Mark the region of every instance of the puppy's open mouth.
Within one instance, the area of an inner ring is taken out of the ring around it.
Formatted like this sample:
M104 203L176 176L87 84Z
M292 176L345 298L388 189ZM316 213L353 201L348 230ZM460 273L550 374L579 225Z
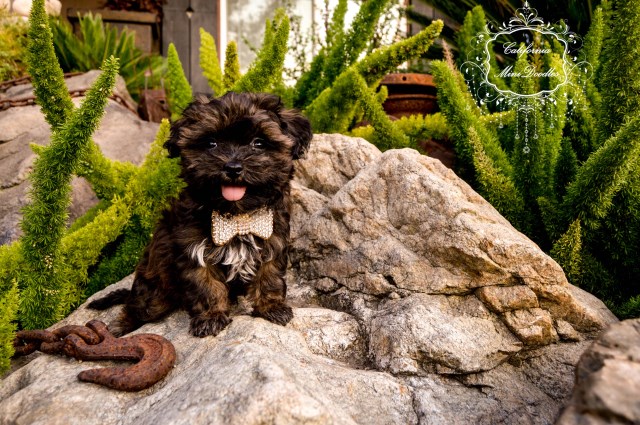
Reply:
M222 196L228 201L237 201L243 198L245 194L246 190L246 186L240 186L222 185L221 190L222 188Z

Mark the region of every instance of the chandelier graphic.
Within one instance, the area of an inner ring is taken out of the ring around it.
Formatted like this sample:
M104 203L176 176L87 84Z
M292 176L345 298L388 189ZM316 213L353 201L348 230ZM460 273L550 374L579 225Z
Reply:
M537 139L539 135L539 115L544 116L552 129L558 102L565 102L570 113L576 96L583 96L583 88L593 72L592 66L586 61L578 59L578 51L582 45L581 37L569 30L565 22L546 23L526 1L507 22L497 27L485 25L484 30L471 40L472 48L460 69L470 90L481 108L498 112L516 110L515 139L523 138L523 153L528 154L530 137ZM493 59L494 49L505 65L501 67ZM503 127L500 121L499 129Z

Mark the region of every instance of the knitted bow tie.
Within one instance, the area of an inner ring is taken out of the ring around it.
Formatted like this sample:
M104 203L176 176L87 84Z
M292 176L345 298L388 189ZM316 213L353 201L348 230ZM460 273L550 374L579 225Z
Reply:
M231 239L237 235L242 235L253 234L263 239L267 239L273 234L273 213L272 209L262 208L251 213L240 214L236 215L222 215L215 211L212 212L212 226L211 231L214 244L220 246L228 243Z

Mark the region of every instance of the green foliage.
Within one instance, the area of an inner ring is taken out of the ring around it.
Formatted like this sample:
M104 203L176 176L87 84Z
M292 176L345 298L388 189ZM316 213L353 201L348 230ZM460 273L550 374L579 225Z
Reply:
M636 117L625 125L587 160L579 169L574 182L568 188L564 201L566 210L571 212L572 216L579 218L585 226L595 228L599 226L601 219L605 218L612 206L613 197L622 187L627 182L629 174L634 170L638 170L638 157L640 153L640 117Z
M441 113L436 113L429 115L414 115L407 117L403 117L393 122L400 130L410 138L412 146L417 146L418 142L431 139L440 140L449 138L449 128L444 117Z
M25 264L19 254L20 248L17 243L10 246L4 245L0 247L0 372L6 371L9 367L9 360L14 351L13 346L14 334L18 317L19 297L19 290L17 281L19 272Z
M278 10L273 21L267 21L264 40L255 60L245 75L239 77L235 44L230 43L227 49L223 86L234 91L271 91L279 94L286 105L307 106L304 112L309 118L316 132L348 132L363 114L373 125L376 131L369 136L382 149L412 145L410 138L398 127L393 125L382 109L385 90L375 93L375 88L383 76L403 63L426 52L438 36L443 25L441 21L436 21L418 34L405 40L375 50L357 61L358 57L367 45L364 34L373 31L380 14L388 0L373 0L362 5L349 32L345 32L343 26L347 2L340 1L334 13L327 37L327 46L312 60L310 69L301 76L294 88L286 87L282 81L283 67L289 33L289 21L282 9ZM342 58L346 61L339 62L336 58Z
M365 50L367 43L373 36L378 20L389 0L370 0L362 4L348 32L343 35L336 33L335 41L327 56L325 63L322 82L319 89L323 89L330 86L337 77L352 64L356 62L361 53Z
M119 31L115 28L103 23L101 16L89 14L79 17L80 34L76 35L70 25L65 20L51 19L51 26L55 51L60 66L64 72L78 71L83 72L99 68L103 61L111 56L119 58L121 65L119 73L125 80L129 92L136 96L138 92L147 86L159 86L161 77L164 71L164 61L160 55L148 55L135 46L135 33L127 30ZM146 71L151 71L151 77L145 76Z
M339 3L334 13L326 45L311 63L310 71L302 75L295 87L294 105L299 108L305 108L327 88L331 86L341 73L354 63L365 49L368 41L372 39L376 24L389 0L370 0L362 4L349 30L345 33L343 29L344 19L347 6L345 1Z
M585 76L587 86L586 90L586 94L591 104L597 111L600 107L600 96L595 84L597 78L599 81L600 67L600 57L604 41L605 27L605 20L602 8L597 8L594 13L592 23L590 28L584 39L584 47L582 50L582 59L588 62L592 66L591 75Z
M135 170L134 174L128 181L124 190L126 204L130 206L131 212L131 217L124 225L119 242L107 247L99 264L91 276L84 295L88 296L110 284L123 278L132 272L152 234L155 224L159 218L162 211L168 207L171 200L177 197L184 184L179 178L179 160L167 158L163 145L169 135L170 126L168 120L163 120L154 142L143 164Z
M442 140L448 137L449 130L445 118L439 113L428 115L412 115L408 117L403 117L389 123L408 138L408 146L417 150L422 150L420 143L431 139ZM375 128L371 125L354 128L349 134L355 137L361 137L372 143L378 142Z
M566 189L574 180L577 173L578 165L577 156L573 148L569 139L563 138L561 144L561 149L558 160L555 165L554 178L553 177L554 191L558 201L562 199L566 193Z
M236 42L232 41L226 46L223 82L223 91L227 91L232 88L241 77L240 67L237 50Z
M354 71L351 70L342 74L335 82L331 88L323 91L305 111L315 132L323 132L327 133L338 132L344 132L348 130L356 111L356 103L358 99L359 87L363 78Z
M84 299L87 286L96 283L92 269L101 257L105 257L110 250L117 253L128 252L135 246L133 256L137 258L149 237L160 212L182 188L177 159L168 159L162 146L169 133L169 121L163 122L154 145L141 168L106 160L91 141L91 135L98 125L117 75L118 61L112 57L105 62L103 72L93 85L79 108L63 101L68 98L62 74L57 67L51 43L50 30L44 11L44 0L35 0L31 18L32 26L30 46L30 65L39 102L52 128L51 144L34 149L38 155L31 176L31 202L25 207L22 221L23 237L12 245L0 247L0 370L6 370L12 351L13 333L17 326L24 328L45 327L64 316ZM80 170L95 180L105 179L96 191L104 198L97 206L67 229L66 223L71 177ZM131 273L133 266L130 261L127 268L120 268L119 273ZM122 261L122 257L113 256L108 258ZM57 96L60 104L50 101ZM100 282L104 287L111 282Z
M284 64L285 55L287 51L287 42L289 35L290 26L288 17L284 15L284 9L278 9L273 21L267 20L264 40L261 48L255 60L244 75L237 80L231 90L238 92L263 92L272 89L282 83L282 75Z
M19 304L18 289L18 285L14 282L10 287L2 291L0 298L0 371L5 371L9 369L10 365L10 359L14 352L13 346L14 338L14 333L16 330L16 325L14 321L16 318Z
M467 12L460 30L456 33L455 40L459 47L458 62L458 66L461 66L463 62L470 60L471 56L475 50L474 45L474 41L478 34L480 34L485 30L486 20L484 10L481 6L477 6Z
M599 105L599 94L588 81L586 89L586 95L580 92L572 86L568 91L569 103L573 105L569 107L569 115L566 119L564 134L565 138L569 139L576 156L580 162L584 162L596 147L596 137L594 111L597 110L596 101ZM592 95L589 95L589 90L593 90Z
M611 21L615 29L611 31L607 40L602 49L601 64L601 71L599 75L599 89L602 100L600 104L599 123L599 138L601 143L615 133L622 125L627 117L637 116L640 111L640 94L639 90L640 78L640 70L637 65L640 61L640 31L640 2L632 0L613 0L612 4L614 9ZM624 59L620 56L624 54Z
M172 120L177 120L180 116L182 112L192 100L192 90L186 77L176 49L174 44L170 43L168 48L167 59L168 66L166 75L168 88L167 98L171 114Z
M477 49L475 45L476 38L478 34L482 34L485 28L486 20L484 10L481 6L476 6L466 14L463 25L455 35L455 40L458 47L457 62L458 67L461 67L464 62L471 59ZM487 79L501 89L506 89L507 85L498 75L497 71L499 68L496 60L495 55L490 55L490 71ZM472 67L473 77L477 87L481 80L480 71ZM493 44L489 43L487 47L490 52L493 52Z
M612 205L606 217L600 223L600 227L594 230L590 229L586 236L590 253L607 272L611 276L613 283L610 287L605 287L598 281L583 281L584 286L593 286L598 295L613 302L617 305L623 303L630 297L638 295L640 291L638 276L640 276L640 223L640 174L634 170L620 190L612 199Z
M38 102L42 108L47 123L54 129L66 122L74 107L64 81L63 72L56 60L48 17L44 9L44 0L34 2L29 20L31 24L29 30L28 52L27 57L29 74L33 79L34 91Z
M479 193L497 209L508 219L513 223L521 223L524 210L524 204L522 196L519 192L512 180L500 172L495 166L491 158L485 153L483 144L478 133L474 127L470 127L469 132L469 142L473 151L473 163L475 176Z
M469 140L469 132L472 127L476 131L485 153L492 161L497 170L507 177L513 177L513 169L496 136L488 131L480 117L480 111L466 91L466 85L460 83L460 75L446 63L441 61L433 61L432 68L435 82L438 89L439 106L450 127L451 135L455 144L459 166L459 171L462 177L471 181L475 180L473 157L474 149Z
M638 313L640 266L640 120L637 113L640 106L640 92L637 88L638 75L632 64L637 62L640 20L640 5L626 0L614 1L614 15L609 16L607 1L595 13L592 27L587 36L582 57L593 65L598 77L588 80L589 74L569 75L570 85L558 87L553 101L540 102L523 99L516 103L513 118L497 114L486 114L492 108L478 107L458 73L444 62L433 62L432 67L438 91L439 104L449 126L458 156L459 173L517 227L550 253L563 267L570 281L596 294L623 317ZM534 37L534 47L542 47L556 52L545 56L520 54L514 65L515 74L527 68L556 70L549 78L510 78L508 87L515 92L527 94L557 86L564 78L563 61L557 53L564 48L556 41ZM480 11L475 10L469 15L457 39L461 52L470 51L471 36L482 26ZM530 129L526 141L523 127L527 122Z
M569 227L566 233L561 236L555 243L549 254L555 259L565 272L569 281L577 284L581 282L582 256L582 240L580 219L576 219Z
M135 171L137 167L128 162L122 162L111 160L105 157L97 144L92 143L85 150L76 170L78 175L88 180L97 196L102 200L109 200L116 196L124 196L123 189Z
M294 91L293 105L298 108L303 108L312 102L314 98L316 98L320 92L319 87L322 77L323 68L325 63L326 57L325 49L322 49L312 60L308 71L302 74L296 83Z
M58 309L63 316L67 314L85 299L84 294L89 275L88 265L94 265L99 257L104 246L114 241L119 237L131 216L130 205L122 198L115 198L110 206L103 211L99 211L92 219L78 230L69 233L62 239L61 248L63 259L64 269L62 273L65 277L66 281L61 289L61 302Z
M345 17L348 10L348 0L339 0L333 12L332 18L327 28L326 35L326 46L332 46L336 45L341 42L342 42L345 31Z
M347 80L353 80L354 95L359 100L364 112L364 116L371 122L376 131L374 135L374 144L382 150L407 147L409 146L409 140L406 135L395 126L394 126L381 105L377 100L375 95L369 88L364 78L358 74L353 69L346 72Z
M433 42L442 27L442 22L436 20L432 25L415 36L391 46L381 48L355 63L339 75L330 87L326 89L316 98L311 102L304 112L310 120L315 132L345 132L349 130L353 123L359 104L364 110L365 114L370 120L380 135L374 137L375 143L382 149L393 147L408 146L410 142L396 127L392 126L382 110L381 104L370 87L377 85L378 80L387 72L396 67L410 58L418 56L426 51ZM309 72L314 72L313 67Z
M202 28L200 28L201 45L200 46L200 66L203 70L203 74L207 80L215 95L219 96L224 94L223 83L223 76L218 57L215 41L212 35Z
M0 7L0 47L0 77L0 81L4 81L14 79L23 76L26 72L26 64L25 59L27 44L27 36L28 26L26 22L19 18L11 15L4 9Z
M44 11L38 6L33 8L30 20L31 24L29 32L28 55L29 72L32 77L37 101L41 107L47 121L54 130L66 122L74 109L74 107L64 81L63 73L58 63L52 43L52 37L49 25L50 20ZM107 188L116 180L126 178L128 164L116 167L114 163L103 156L99 148L94 142L83 148L83 154L75 171L79 175L85 177L93 186L98 196L106 196ZM36 153L41 154L45 148L37 148Z
M381 47L366 56L353 66L364 78L368 85L372 85L377 84L387 73L391 72L401 64L411 59L424 54L438 37L443 26L442 21L436 20L431 25L415 35L404 40L397 42L390 46Z
M625 320L623 319L635 318L640 317L640 295L638 295L629 299L614 311L620 319Z
M513 16L517 8L522 7L524 2L516 0L420 0L411 2L414 6L423 3L433 8L446 16L446 20L453 29L462 24L469 9L473 9L479 6L483 8L489 22L496 24L506 22ZM597 5L597 1L558 0L543 2L529 2L530 6L536 8L539 16L544 17L547 22L557 22L561 20L567 20L568 26L575 32L584 33L589 25L592 14L592 6ZM411 6L407 12L409 20L419 23L425 22L430 23L429 16L420 13L417 8L411 10Z
M32 202L24 208L21 226L24 233L22 239L22 255L28 268L20 282L22 287L20 305L22 323L25 327L32 328L48 327L61 317L60 306L64 298L66 282L63 273L64 263L61 254L61 240L65 229L66 211L70 203L70 182L84 147L90 143L91 134L96 130L102 116L107 99L113 87L118 68L118 60L111 58L105 62L103 72L89 91L81 106L73 112L66 122L53 133L50 146L42 152L36 161L30 178L32 185L30 195Z

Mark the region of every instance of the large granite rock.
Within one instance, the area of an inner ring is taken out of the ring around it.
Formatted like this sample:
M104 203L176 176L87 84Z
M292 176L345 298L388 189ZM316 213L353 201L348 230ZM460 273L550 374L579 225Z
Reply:
M35 156L29 144L47 145L50 140L50 129L41 112L39 106L32 105L10 108L0 112L0 244L10 243L20 236L19 224L21 217L21 209L28 201L28 191L30 186L27 177L32 167ZM138 116L125 106L134 104L128 93L123 79L119 76L113 93L122 103L109 99L102 122L93 139L108 158L140 164L143 160L156 133L159 125L141 120ZM76 178L72 183L72 204L70 210L70 222L80 216L96 203L97 199L88 183L83 179ZM71 92L80 92L88 88L99 75L99 71L93 71L66 79L67 86ZM19 100L33 96L33 90L30 84L11 87L0 95L1 100ZM73 102L78 104L83 97L75 97Z
M439 162L407 149L382 153L364 141L336 135L316 135L307 158L299 164L292 192L295 201L292 217L292 264L287 277L295 319L285 328L248 316L249 307L240 302L231 325L215 338L200 339L189 336L187 315L179 311L160 323L146 325L139 331L158 333L173 341L178 353L177 366L166 379L141 393L125 394L76 381L75 374L94 365L48 355L31 355L34 359L5 378L0 393L0 423L94 424L259 423L298 424L552 424L571 396L574 367L593 337L617 320L597 298L568 284L559 266L505 220L491 206ZM98 313L80 308L60 324L81 324L95 317L110 322L118 308ZM130 277L115 287L131 284Z
M640 319L632 319L613 325L594 342L583 354L578 364L575 375L576 384L571 401L559 419L556 425L571 425L640 424Z

